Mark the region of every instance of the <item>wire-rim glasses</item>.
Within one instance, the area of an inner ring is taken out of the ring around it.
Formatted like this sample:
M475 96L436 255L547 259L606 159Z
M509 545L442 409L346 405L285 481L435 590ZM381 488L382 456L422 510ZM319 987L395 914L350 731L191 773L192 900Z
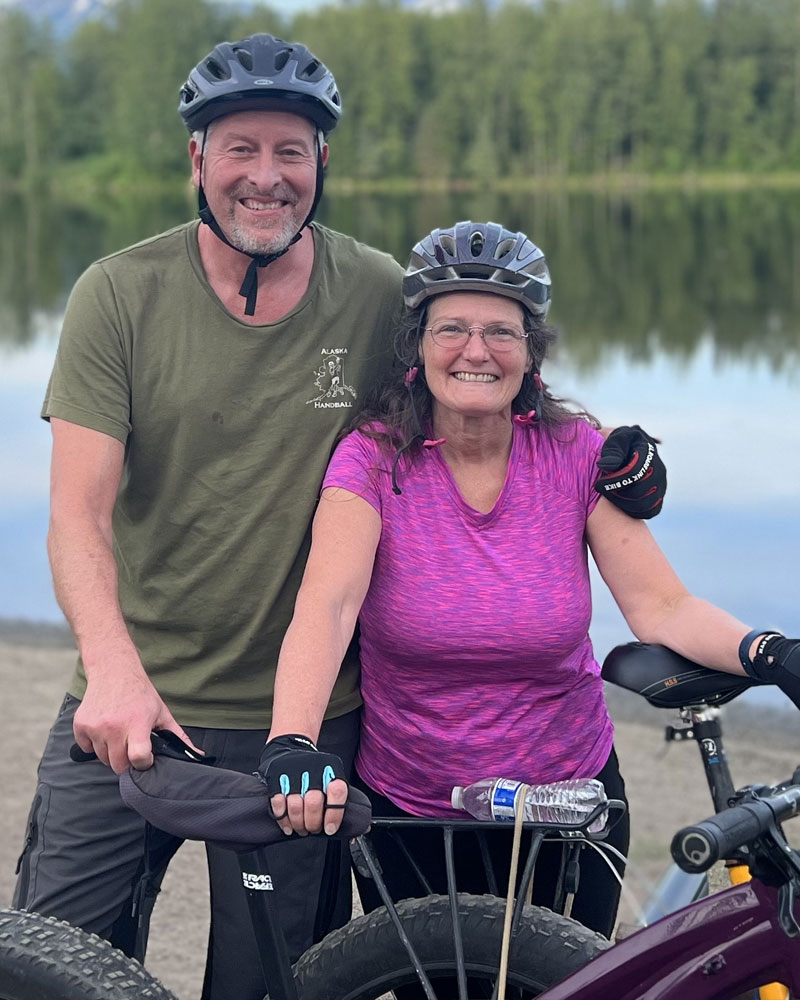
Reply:
M490 351L500 353L510 351L522 343L528 336L528 332L513 324L503 323L496 323L485 325L471 325L451 320L440 320L425 328L437 345L453 349L463 348L476 331L483 339Z

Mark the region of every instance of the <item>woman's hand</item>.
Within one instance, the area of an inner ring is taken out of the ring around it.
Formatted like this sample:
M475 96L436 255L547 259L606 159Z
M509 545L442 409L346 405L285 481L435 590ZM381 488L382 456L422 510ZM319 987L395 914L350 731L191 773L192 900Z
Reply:
M324 831L328 835L334 834L339 828L347 799L348 789L343 762L337 755L319 751L311 739L301 734L288 734L276 737L265 744L256 774L267 787L271 795L270 802L274 817L285 834L296 833L303 836Z

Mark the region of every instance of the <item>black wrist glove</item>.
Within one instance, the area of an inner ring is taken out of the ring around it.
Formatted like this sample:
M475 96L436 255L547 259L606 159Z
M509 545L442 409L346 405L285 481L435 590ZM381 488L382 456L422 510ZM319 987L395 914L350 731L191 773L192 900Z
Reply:
M776 685L800 708L800 640L787 638L778 632L770 632L760 635L755 654L751 661L747 650L741 650L740 659L747 674L757 680ZM753 637L753 632L743 640L742 646L748 647Z
M657 515L661 510L667 486L666 469L657 451L655 439L642 430L639 425L617 427L605 441L597 464L601 472L594 485L595 490L631 517L639 519L648 519Z
M267 787L270 795L281 794L287 795L296 793L302 795L313 788L325 792L330 781L339 778L346 781L344 763L337 755L321 752L308 737L298 734L277 736L266 744L261 755L256 775Z

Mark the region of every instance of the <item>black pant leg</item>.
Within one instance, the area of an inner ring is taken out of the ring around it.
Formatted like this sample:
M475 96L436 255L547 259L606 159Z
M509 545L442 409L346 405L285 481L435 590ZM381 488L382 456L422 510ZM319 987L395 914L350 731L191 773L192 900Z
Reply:
M351 888L348 845L346 841L317 835L281 843L266 849L265 856L281 910L281 923L290 957L293 962L318 939L349 920L351 909ZM233 852L209 846L207 850L211 901L211 924L203 1000L262 1000L265 991L256 940L237 856ZM255 771L267 733L259 731L200 730L197 745L218 758L219 766L247 773ZM360 712L353 712L323 724L318 744L320 749L339 754L348 770L352 767L358 737ZM188 735L195 741L195 730L187 728Z

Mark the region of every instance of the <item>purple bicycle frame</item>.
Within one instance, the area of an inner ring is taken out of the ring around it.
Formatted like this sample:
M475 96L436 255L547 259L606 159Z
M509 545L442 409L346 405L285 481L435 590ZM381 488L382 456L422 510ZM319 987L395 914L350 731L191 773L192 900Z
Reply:
M727 1000L741 992L771 981L783 982L796 994L800 988L800 938L789 938L778 922L778 891L754 880L713 894L637 932L610 948L576 973L540 995L540 1000L679 1000Z

